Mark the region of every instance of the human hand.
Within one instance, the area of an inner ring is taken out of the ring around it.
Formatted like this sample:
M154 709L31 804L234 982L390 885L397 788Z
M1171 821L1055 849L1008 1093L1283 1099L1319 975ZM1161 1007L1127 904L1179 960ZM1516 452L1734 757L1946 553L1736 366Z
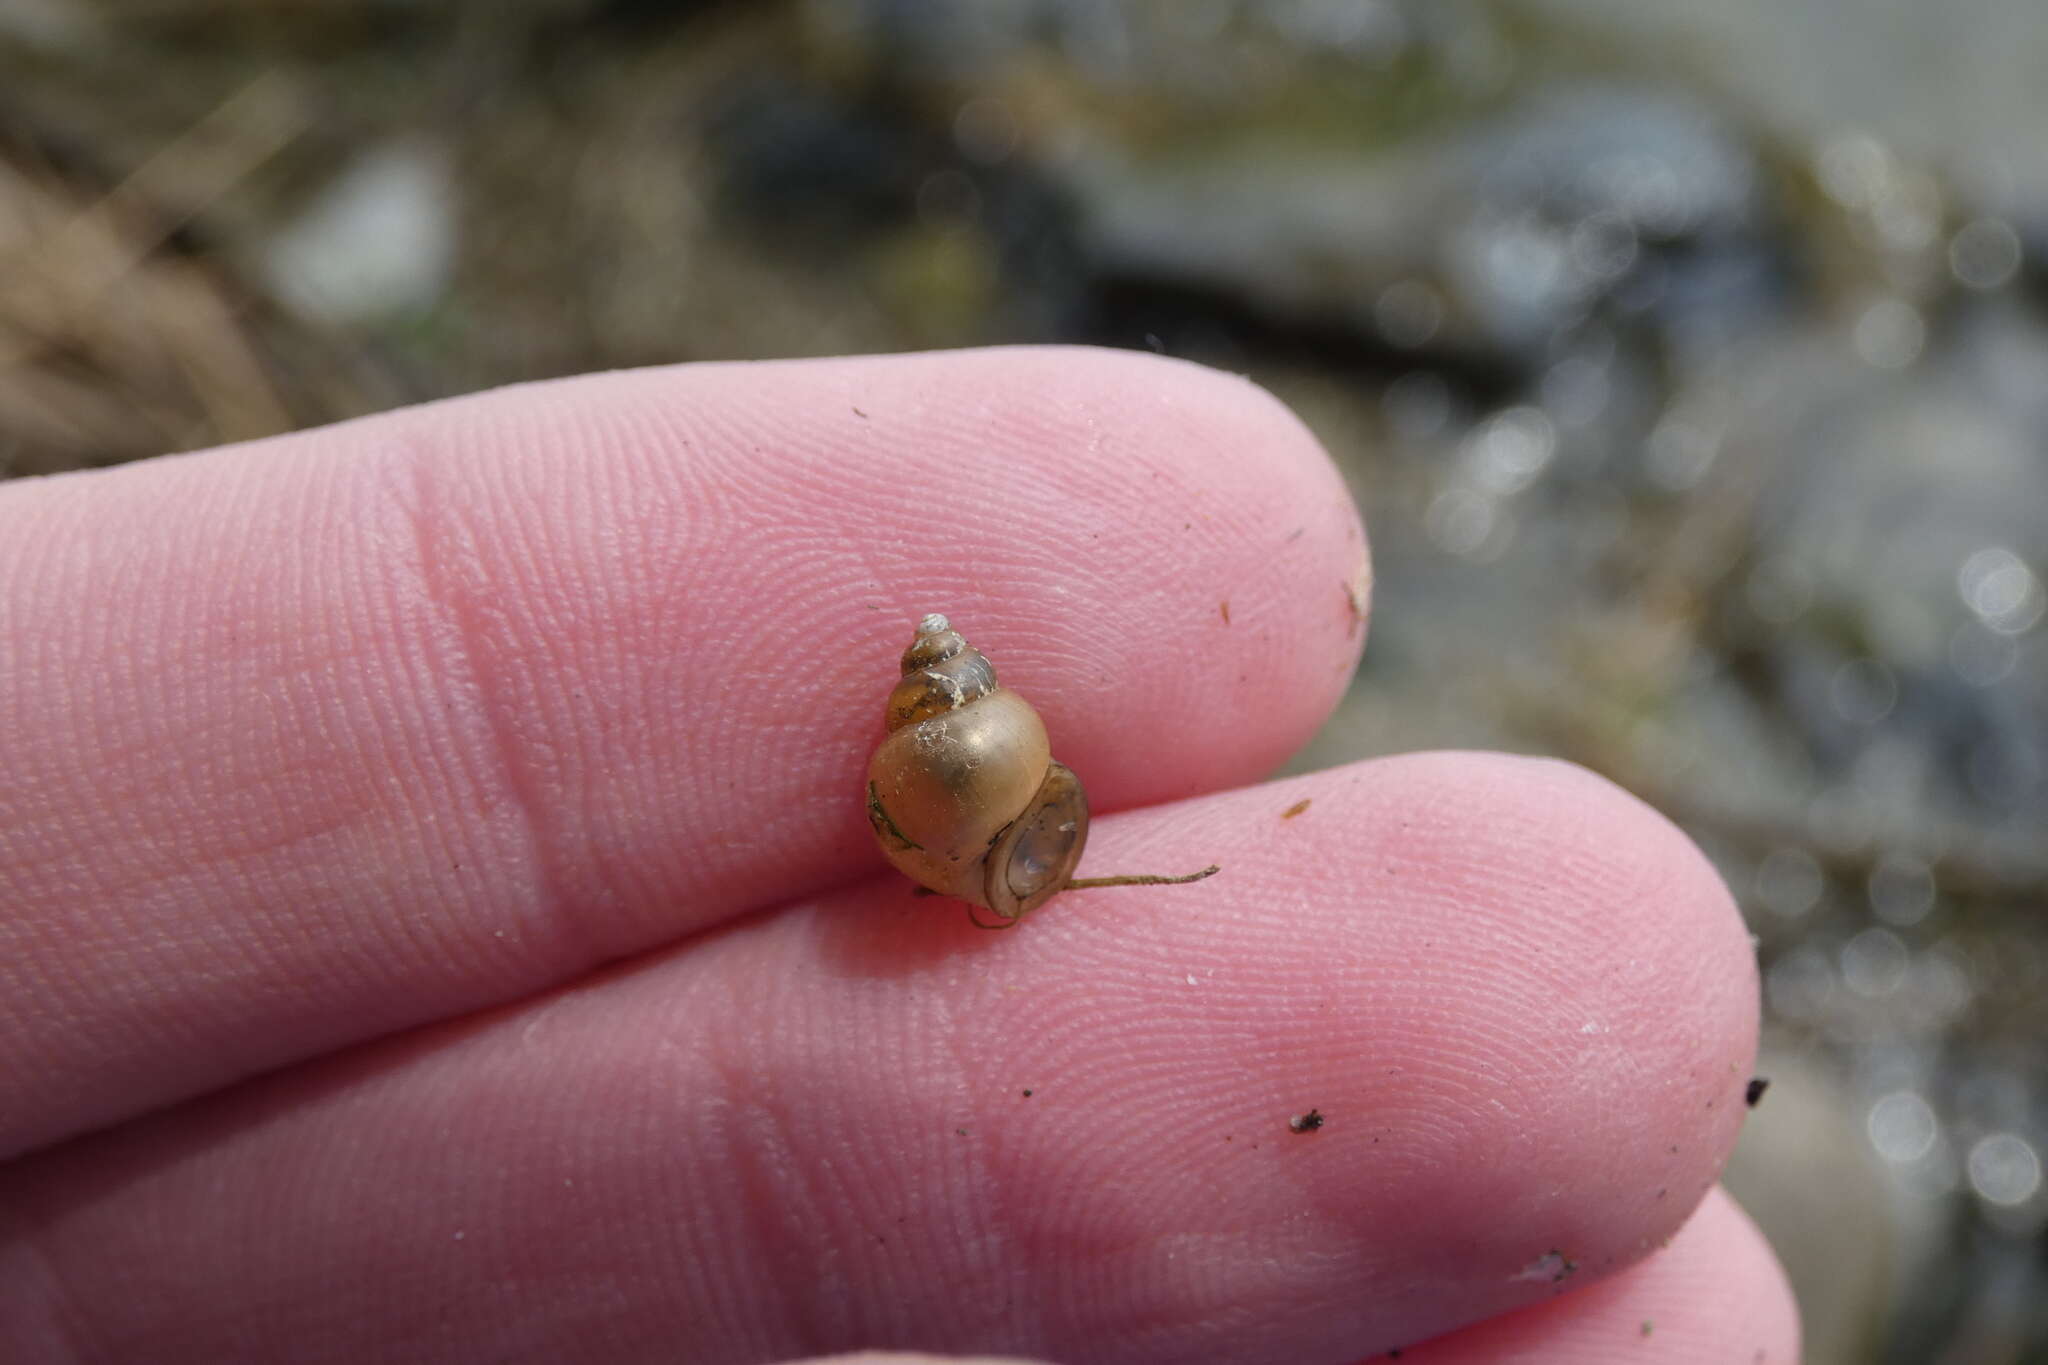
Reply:
M1313 440L1257 388L1192 366L1118 353L1022 350L624 373L509 390L217 452L0 488L0 1237L0 1338L11 1361L756 1361L872 1345L1092 1360L1342 1361L1400 1346L1407 1361L1791 1361L1797 1325L1768 1249L1712 1185L1740 1124L1758 1007L1750 945L1715 874L1670 824L1603 781L1565 765L1481 754L1415 754L1249 787L1307 738L1339 698L1359 650L1365 546L1350 500ZM1084 874L1223 866L1199 885L1065 893L1012 932L986 933L883 869L859 792L909 622L946 611L1039 711L1098 811Z

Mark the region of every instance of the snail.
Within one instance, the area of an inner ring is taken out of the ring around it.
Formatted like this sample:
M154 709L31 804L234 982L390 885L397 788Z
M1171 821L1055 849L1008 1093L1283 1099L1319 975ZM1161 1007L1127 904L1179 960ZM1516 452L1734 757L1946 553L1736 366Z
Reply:
M866 795L868 814L881 849L894 866L929 892L961 898L978 928L1007 928L1062 890L1103 886L1181 884L1215 874L1215 865L1185 876L1135 875L1072 879L1087 840L1089 815L1086 795L1075 773L1052 758L1047 732L1035 709L1017 693L998 684L992 664L939 614L923 616L901 662L902 679L888 696L886 736L869 761ZM997 923L984 923L975 909L995 915Z

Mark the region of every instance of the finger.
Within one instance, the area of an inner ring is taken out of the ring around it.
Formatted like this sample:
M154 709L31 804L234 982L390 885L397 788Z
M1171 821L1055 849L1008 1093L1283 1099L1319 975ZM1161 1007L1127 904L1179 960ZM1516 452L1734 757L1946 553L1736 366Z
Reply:
M819 1358L800 1365L1043 1365L1018 1357L978 1356L937 1356L921 1353L906 1353L886 1351L865 1351L825 1358Z
M1405 1365L1633 1365L1650 1358L1662 1365L1797 1365L1801 1355L1798 1313L1784 1275L1762 1235L1723 1190L1716 1189L1668 1244L1649 1259L1606 1282L1400 1352Z
M1345 584L1364 563L1356 514L1314 440L1260 390L1201 368L1114 353L1024 350L876 360L682 368L523 388L247 447L15 488L0 503L0 638L15 643L0 676L0 905L0 1154L345 1043L521 995L615 957L880 866L858 797L862 767L916 617L945 608L1043 710L1065 757L1109 808L1249 780L1302 742L1339 696L1360 642Z
M990 934L886 881L760 917L603 980L26 1160L0 1186L34 1231L23 1261L51 1267L92 1322L87 1346L111 1358L234 1360L318 1338L339 1359L373 1357L393 1341L447 1343L493 1358L670 1358L755 1362L871 1345L1093 1359L1339 1360L1417 1341L1563 1292L1630 1264L1673 1233L1714 1180L1739 1126L1755 1038L1755 966L1741 924L1708 864L1666 822L1606 784L1568 766L1469 754L1376 762L1103 821L1103 868L1221 861L1225 872L1199 885L1067 893L1012 933Z

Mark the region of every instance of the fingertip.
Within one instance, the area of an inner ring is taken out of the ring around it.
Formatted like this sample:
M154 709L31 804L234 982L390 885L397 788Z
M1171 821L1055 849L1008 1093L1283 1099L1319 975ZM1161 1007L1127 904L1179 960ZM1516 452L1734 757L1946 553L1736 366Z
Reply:
M1413 1365L1487 1365L1508 1358L1530 1365L1619 1365L1651 1358L1676 1365L1798 1365L1802 1346L1798 1308L1778 1260L1746 1214L1718 1187L1668 1243L1642 1264L1584 1290L1401 1351Z
M919 616L942 610L1035 705L1101 810L1152 803L1244 782L1270 771L1308 740L1343 696L1364 643L1372 580L1365 526L1334 464L1305 424L1273 394L1242 376L1150 353L1074 346L1018 346L901 356L677 366L538 385L436 405L412 414L459 488L461 506L481 511L479 557L505 567L479 586L510 605L554 604L558 617L526 628L578 648L599 624L605 650L669 659L684 637L703 655L744 659L774 639L788 688L812 693L887 674ZM872 745L869 716L818 714L811 754ZM572 515L583 506L610 513L608 526ZM589 566L594 543L612 550L612 564Z
M1498 931L1484 962L1504 978L1527 974L1530 959L1552 962L1536 979L1561 1000L1582 997L1590 1031L1626 1023L1633 1041L1660 1045L1659 1061L1677 1074L1694 1074L1709 1063L1696 1051L1706 1039L1715 1042L1714 1066L1746 1080L1754 1055L1759 1014L1758 972L1747 928L1722 878L1694 841L1659 811L1615 782L1578 764L1553 758L1471 751L1408 754L1387 762L1408 787L1402 810L1410 856L1428 858L1448 889L1486 897L1466 914Z
M1707 1314L1725 1324L1734 1324L1737 1338L1746 1336L1758 1343L1750 1358L1759 1365L1797 1365L1802 1356L1803 1334L1799 1304L1788 1275L1759 1226L1725 1189L1717 1187L1710 1195L1697 1219L1704 1231L1722 1240L1715 1261L1730 1269L1730 1311L1715 1314L1711 1305L1702 1305ZM1682 1281L1683 1268L1670 1278ZM1702 1352L1702 1362L1713 1358Z
M789 1365L1048 1365L1033 1358L1015 1356L979 1355L943 1355L915 1352L865 1351L852 1354L818 1358L805 1362L790 1362Z
M981 613L1006 681L1024 690L1043 711L1064 760L1082 774L1098 810L1149 804L1243 783L1272 771L1311 738L1347 690L1364 646L1372 578L1365 525L1331 458L1301 420L1273 394L1241 376L1146 353L1049 348L985 353L974 364L1025 365L1023 391L1058 395L1053 414L1016 428L1024 444L999 456L1010 468L1030 467L1029 483L993 505L999 518L1029 508L1032 560L1021 579L1028 589L992 603ZM955 550L972 559L979 541L964 537Z
M1431 1304L1441 1320L1463 1302L1508 1307L1629 1266L1673 1233L1717 1179L1744 1117L1757 1025L1755 966L1739 917L1714 870L1676 827L1614 784L1574 765L1481 753L1426 753L1379 760L1103 821L1083 874L1221 862L1225 873L1197 888L1168 888L1126 901L1054 905L1018 954L1109 964L1129 996L1119 1010L1169 1032L1195 1087L1226 1133L1317 1105L1329 1122L1292 1157L1319 1169L1318 1215L1344 1227L1411 1226L1404 1308ZM1031 1017L1044 1029L1102 1016L1080 972L1072 996L1044 985L1034 991ZM1255 1082L1238 1052L1244 1035L1215 1027L1217 1019L1244 1020L1260 1040Z

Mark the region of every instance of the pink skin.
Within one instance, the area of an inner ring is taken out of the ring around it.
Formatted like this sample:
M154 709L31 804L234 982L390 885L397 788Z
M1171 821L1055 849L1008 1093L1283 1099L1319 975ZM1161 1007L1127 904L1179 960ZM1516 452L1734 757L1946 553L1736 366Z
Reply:
M1755 971L1741 926L1711 869L1669 824L1613 787L1568 766L1480 755L1411 755L1237 791L1302 742L1342 692L1361 641L1364 538L1337 477L1304 430L1255 387L1188 366L1105 352L1001 351L912 358L684 368L533 386L222 452L0 489L0 743L0 1143L21 1155L0 1173L0 1335L38 1360L763 1360L865 1345L1008 1351L1071 1360L1341 1361L1523 1308L1538 1345L1616 1295L1573 1293L1674 1235L1711 1184L1739 1127L1756 1026ZM1225 870L1202 885L1071 893L1016 932L990 936L881 871L857 795L896 657L922 612L943 609L1038 707L1103 813L1083 872ZM1773 1302L1768 1253L1724 1228L1699 1253L1697 1293ZM1296 1135L1286 1120L1314 1105L1327 1125Z
M1585 1288L1400 1351L1402 1365L1674 1365L1796 1365L1801 1339L1795 1302L1762 1236L1725 1193L1716 1189L1665 1247L1639 1264ZM940 1357L885 1351L832 1357L829 1365L1028 1365L1011 1357ZM1395 1359L1390 1353L1374 1353L1375 1363Z
M860 787L898 657L921 613L945 609L1040 711L1103 810L1255 781L1306 739L1340 694L1362 641L1343 588L1366 560L1356 512L1315 442L1259 389L1191 367L1072 352L1016 351L824 365L698 366L515 389L240 448L9 488L0 508L0 624L36 686L0 688L0 903L11 907L0 974L0 1156L362 1039L528 995L610 961L879 869Z
M1797 1365L1800 1349L1799 1317L1788 1287L1759 1231L1722 1191L1715 1189L1664 1250L1636 1266L1575 1293L1458 1332L1402 1353L1403 1365L1640 1365Z

